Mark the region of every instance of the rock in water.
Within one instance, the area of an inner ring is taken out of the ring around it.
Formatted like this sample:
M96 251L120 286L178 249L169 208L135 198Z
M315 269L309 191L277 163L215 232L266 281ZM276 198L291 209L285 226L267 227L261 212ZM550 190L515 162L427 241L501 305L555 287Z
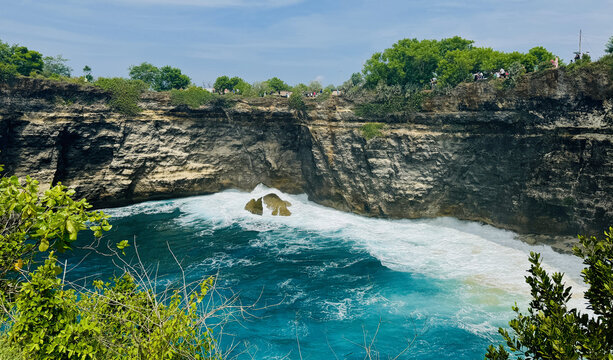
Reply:
M264 196L263 200L267 207L267 208L272 210L272 216L290 216L291 214L287 207L292 205L290 202L282 200L279 196L273 193L271 193Z
M251 212L252 213L258 215L263 215L263 211L262 198L258 198L256 201L256 199L252 199L246 204L244 209Z

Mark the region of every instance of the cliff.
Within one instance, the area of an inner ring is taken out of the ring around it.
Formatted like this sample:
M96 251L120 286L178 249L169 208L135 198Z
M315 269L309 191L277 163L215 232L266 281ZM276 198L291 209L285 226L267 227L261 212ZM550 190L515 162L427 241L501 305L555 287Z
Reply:
M250 190L260 182L290 193L307 193L310 199L327 206L370 216L405 218L448 216L479 221L526 234L557 235L598 234L613 223L613 85L608 75L596 66L571 72L552 70L527 76L510 90L495 82L463 84L446 94L426 96L420 112L366 119L355 116L352 103L337 97L322 103L311 101L306 116L298 116L287 107L287 99L269 98L240 101L232 108L205 106L195 110L170 105L167 94L149 93L141 98L142 113L132 118L112 112L107 105L109 94L94 88L35 79L20 79L15 85L0 84L0 163L6 164L6 174L31 175L47 185L61 181L99 207L117 206L147 200L216 192L230 188ZM382 135L366 141L360 129L365 122L385 122Z

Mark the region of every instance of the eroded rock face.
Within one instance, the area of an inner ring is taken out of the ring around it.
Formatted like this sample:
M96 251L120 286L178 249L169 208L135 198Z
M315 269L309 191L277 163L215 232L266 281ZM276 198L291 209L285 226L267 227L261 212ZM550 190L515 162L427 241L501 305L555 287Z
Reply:
M262 198L258 198L256 201L256 199L252 199L246 204L244 209L256 215L263 215L263 211Z
M291 193L308 193L309 199L328 206L369 216L408 218L447 216L479 221L526 234L551 234L556 235L599 234L613 222L613 86L607 74L582 69L571 74L556 69L528 77L513 89L501 89L493 82L462 84L449 95L427 97L420 113L363 119L354 116L351 105L336 97L322 104L310 102L307 118L299 118L287 108L287 99L259 99L241 102L231 109L206 107L196 110L171 106L166 94L148 94L142 98L143 113L131 119L109 111L105 92L28 78L11 86L0 84L0 161L9 175L33 175L45 186L59 181L75 189L78 197L86 197L97 207L119 206L139 201L211 193L231 188L250 191L259 183ZM383 136L366 141L359 128L366 122L384 122Z
M257 199L252 199L245 205L245 210L249 211L254 214L259 215L263 215L263 207L262 202L265 203L268 210L271 210L271 214L274 216L290 216L291 214L288 208L292 204L288 201L283 201L277 194L271 193Z
M263 200L266 205L268 209L272 210L272 215L275 216L279 215L280 216L290 216L291 212L287 209L292 204L288 201L283 201L277 194L271 193L264 196Z

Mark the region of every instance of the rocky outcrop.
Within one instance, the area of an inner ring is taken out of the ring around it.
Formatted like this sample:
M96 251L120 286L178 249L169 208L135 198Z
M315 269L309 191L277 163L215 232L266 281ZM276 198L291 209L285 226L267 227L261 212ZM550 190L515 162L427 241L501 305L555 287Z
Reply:
M266 205L267 209L272 210L272 216L290 216L291 214L288 208L292 205L289 201L282 200L279 196L273 193L271 193L264 196L263 200Z
M282 200L279 196L273 193L271 193L257 199L251 199L246 205L244 209L256 215L263 215L263 203L265 204L267 209L271 211L271 215L276 216L291 216L291 213L288 208L292 204L288 201Z
M571 73L556 69L527 77L511 90L496 82L464 84L446 94L427 96L419 113L365 119L354 116L352 104L337 97L323 103L310 102L307 116L297 116L288 108L286 99L260 99L240 102L230 109L207 106L195 110L171 106L165 94L148 94L142 98L143 113L130 118L111 112L106 104L109 95L99 90L26 78L13 86L0 85L0 159L9 174L31 174L47 185L61 181L99 207L116 206L146 200L215 192L230 188L250 190L260 183L291 193L307 193L314 202L370 216L405 218L448 216L479 221L526 234L573 235L580 233L599 233L613 223L613 92L610 78L595 67ZM383 135L367 141L359 128L366 122L384 122Z
M252 199L246 204L244 209L250 212L255 215L263 215L263 209L262 198L258 198L256 201L256 199Z

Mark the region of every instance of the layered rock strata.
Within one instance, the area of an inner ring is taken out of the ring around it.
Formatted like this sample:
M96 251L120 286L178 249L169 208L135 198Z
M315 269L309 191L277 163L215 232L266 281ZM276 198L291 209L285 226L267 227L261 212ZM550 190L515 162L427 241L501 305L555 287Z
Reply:
M556 69L527 77L510 90L495 82L464 84L446 94L427 95L420 112L376 118L357 118L350 102L336 97L324 102L311 102L306 117L289 110L286 99L270 98L240 101L232 108L205 106L195 110L170 105L167 94L145 94L142 99L143 113L131 118L112 112L107 105L108 95L98 89L26 78L12 85L0 85L0 163L4 163L8 174L36 176L45 186L62 181L98 207L118 206L145 200L211 193L231 188L250 190L260 183L291 193L307 193L311 200L331 207L370 216L397 218L416 218L446 216L479 221L526 234L567 235L600 233L613 222L613 88L609 76L592 68L571 73ZM360 128L366 122L385 123L381 136L366 141Z

